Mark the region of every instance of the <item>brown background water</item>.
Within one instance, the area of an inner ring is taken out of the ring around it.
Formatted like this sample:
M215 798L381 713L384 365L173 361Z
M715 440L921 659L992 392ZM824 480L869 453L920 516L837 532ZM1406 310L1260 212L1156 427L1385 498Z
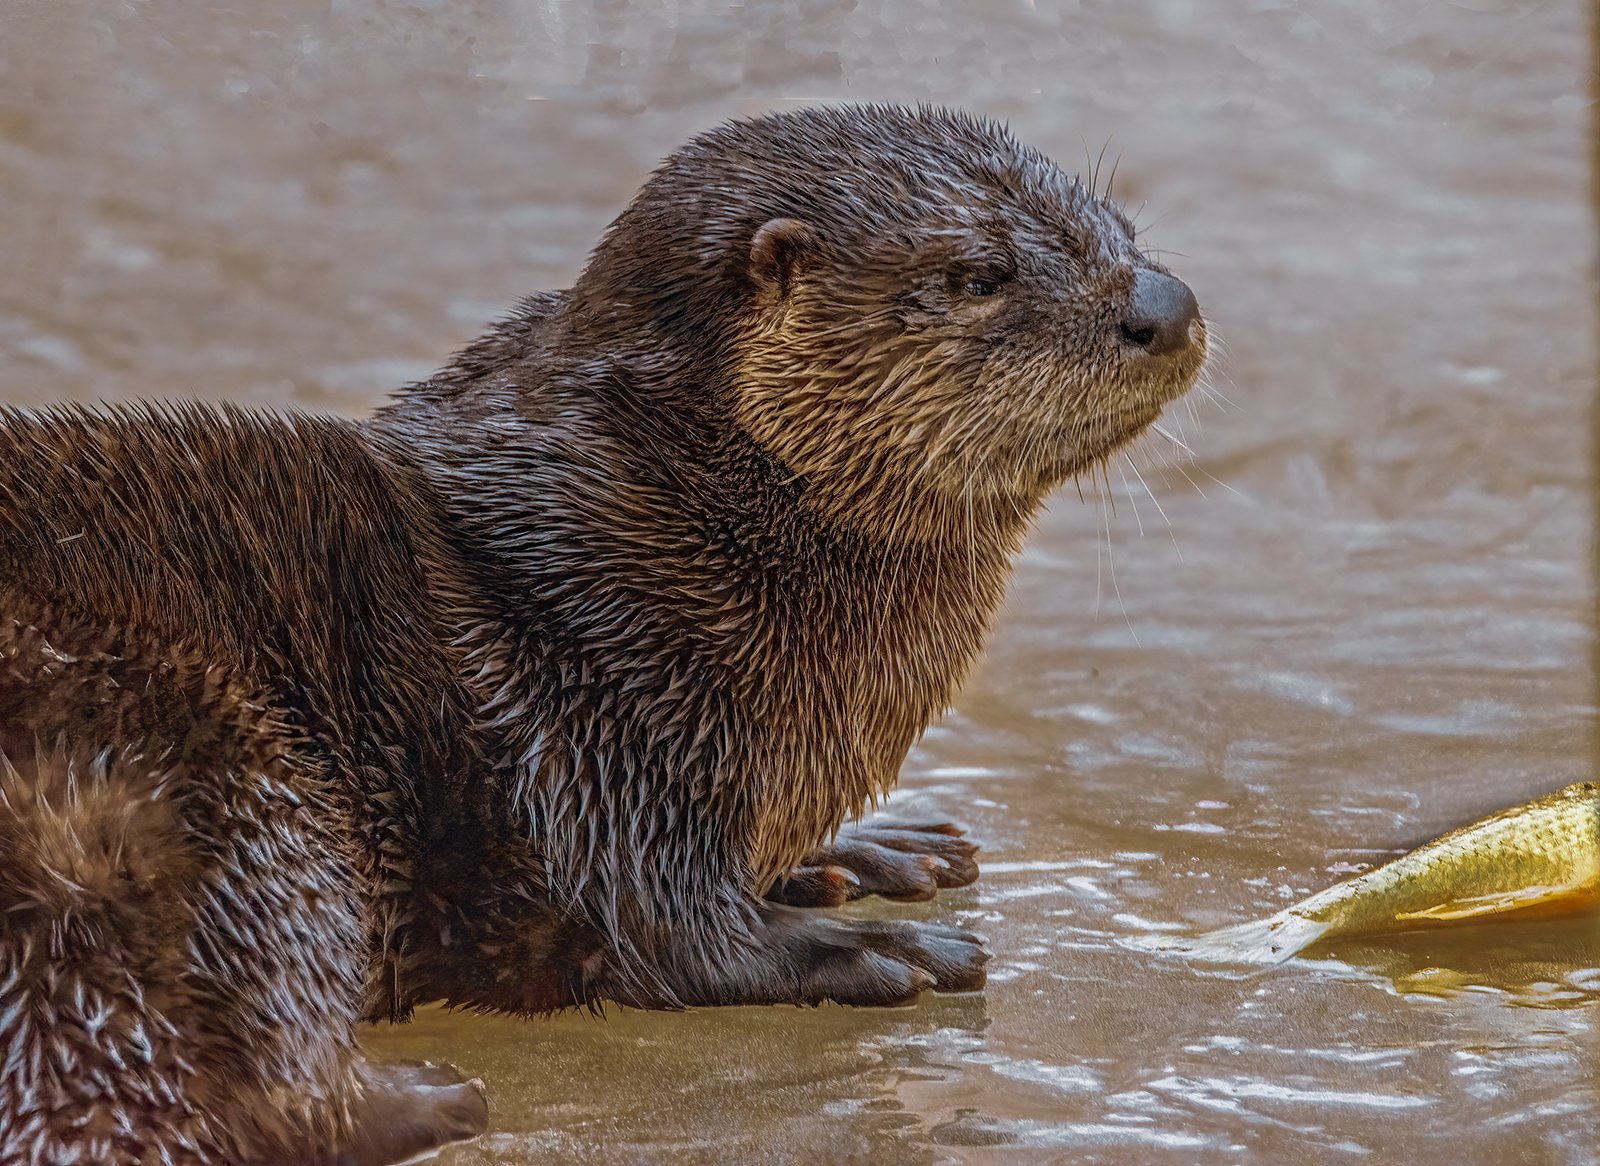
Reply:
M1114 946L1159 924L1207 926L1266 914L1355 867L1593 771L1589 458L1594 235L1586 204L1587 32L1579 3L1391 0L920 0L372 2L3 0L0 30L0 398L15 403L189 396L357 414L438 363L520 293L570 283L591 244L655 162L689 134L727 116L816 101L937 101L990 113L1071 168L1103 152L1150 245L1192 285L1224 343L1216 384L1231 404L1172 410L1196 456L1178 469L1155 439L1042 518L983 666L903 769L904 801L969 821L989 860L981 883L927 906L860 910L961 921L986 933L995 957L988 991L898 1011L745 1009L522 1022L428 1012L412 1026L369 1033L376 1053L444 1058L489 1082L494 1130L444 1162L1597 1162L1600 928L1595 919L1473 928L1337 948L1246 979L1211 976Z

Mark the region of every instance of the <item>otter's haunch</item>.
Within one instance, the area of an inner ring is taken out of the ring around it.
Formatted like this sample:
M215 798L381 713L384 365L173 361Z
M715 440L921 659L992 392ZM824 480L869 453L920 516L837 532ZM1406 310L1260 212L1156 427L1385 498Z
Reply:
M840 919L809 909L869 893L919 899L976 877L972 847L938 824L876 822L833 836L891 784L911 741L945 706L978 650L1028 523L1048 492L1130 441L1197 378L1207 334L1190 290L1140 252L1123 214L998 127L955 112L863 107L805 111L722 125L671 156L612 226L573 289L540 295L366 423L192 406L0 412L0 1034L19 1069L0 1078L0 1157L43 1160L85 1151L103 1160L388 1162L483 1127L482 1096L444 1071L371 1067L357 1053L353 1025L434 1000L529 1015L606 998L647 1008L782 1002L884 1005L982 985L984 954L974 936L949 926Z

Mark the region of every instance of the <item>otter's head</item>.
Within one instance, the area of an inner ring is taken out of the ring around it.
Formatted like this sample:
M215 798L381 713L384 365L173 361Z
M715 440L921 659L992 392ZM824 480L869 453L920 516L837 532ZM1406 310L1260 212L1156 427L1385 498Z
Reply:
M727 124L699 137L667 161L611 230L575 291L574 303L609 331L657 337L661 351L697 351L703 404L727 415L806 483L806 495L825 512L856 526L906 533L907 502L929 534L974 511L1030 514L1052 487L1089 469L1145 429L1195 381L1207 357L1206 328L1189 288L1141 252L1126 216L1001 128L954 111L864 106L814 109Z

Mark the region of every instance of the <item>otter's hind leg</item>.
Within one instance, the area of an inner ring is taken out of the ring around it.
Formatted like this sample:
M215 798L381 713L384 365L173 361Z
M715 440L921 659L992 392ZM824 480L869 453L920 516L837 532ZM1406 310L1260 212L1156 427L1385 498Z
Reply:
M471 1086L418 1081L366 1065L354 1040L370 943L361 891L339 810L320 772L253 695L217 667L92 629L66 626L43 613L0 621L0 1046L10 1051L0 1082L0 1161L386 1163L482 1130L486 1115L481 1095Z
M465 1081L453 1068L428 1064L362 1064L360 1071L364 1087L360 1105L336 1162L398 1163L456 1140L474 1137L488 1128L488 1105L480 1081Z
M248 789L235 788L227 798L226 822L212 820L213 833L232 827L203 886L192 947L198 957L188 974L196 984L199 1022L184 1027L196 1069L188 1094L207 1114L230 1159L383 1166L484 1131L488 1107L480 1084L463 1081L453 1070L369 1064L358 1050L354 1029L361 1015L371 939L357 875L332 802L316 784L268 769L241 774Z
M88 769L62 756L18 756L14 741L0 761L0 1043L10 1051L13 1065L0 1081L0 1161L209 1162L217 1156L187 1095L188 1049L176 1022L187 1005L181 952L191 926L185 896L195 877L195 854L183 844L172 805L161 798L160 779L132 783L123 763L109 759Z
M886 815L875 815L846 825L831 844L804 857L799 866L773 884L764 896L768 901L800 907L833 907L875 894L898 901L925 901L934 898L938 890L971 885L980 874L974 856L979 848L961 837L965 830L949 822L933 820L908 820Z

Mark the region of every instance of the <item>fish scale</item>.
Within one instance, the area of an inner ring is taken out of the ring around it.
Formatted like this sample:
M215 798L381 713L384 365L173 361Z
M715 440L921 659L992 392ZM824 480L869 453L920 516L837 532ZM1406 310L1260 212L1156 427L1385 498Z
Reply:
M1371 872L1332 886L1272 916L1194 936L1148 935L1119 941L1132 948L1208 962L1270 965L1284 962L1317 940L1377 933L1534 910L1554 912L1580 909L1600 897L1600 783L1584 782L1481 819L1434 840Z

